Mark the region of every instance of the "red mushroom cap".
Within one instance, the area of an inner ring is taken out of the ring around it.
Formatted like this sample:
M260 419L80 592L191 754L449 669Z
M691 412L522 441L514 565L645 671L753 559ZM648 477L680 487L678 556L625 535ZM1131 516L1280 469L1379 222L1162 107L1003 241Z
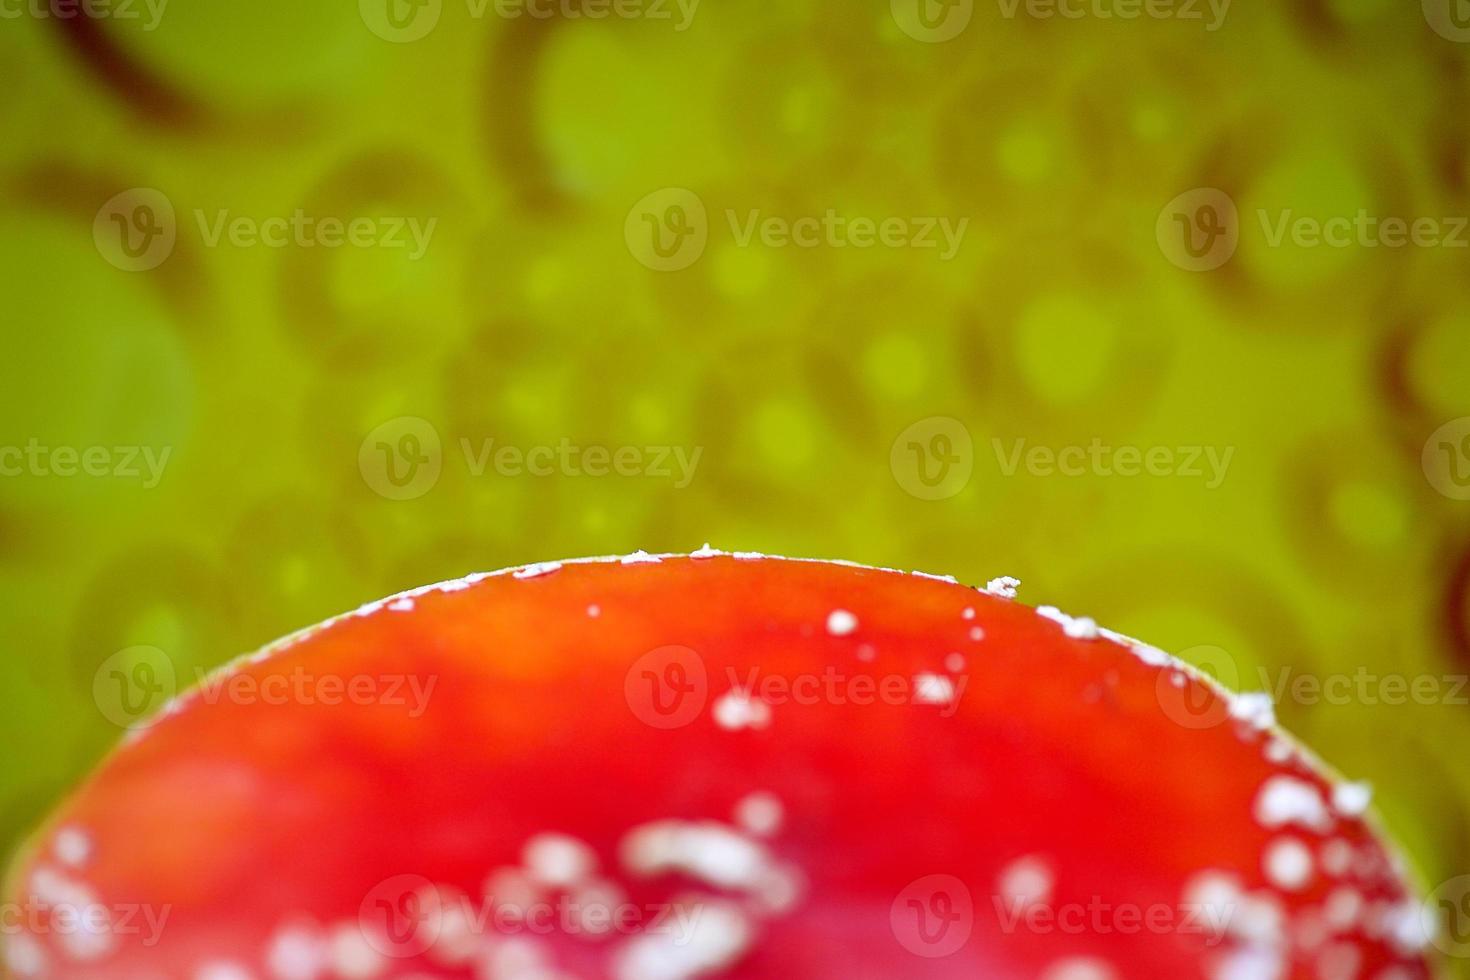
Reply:
M1411 980L1432 975L1419 908L1396 857L1366 818L1366 792L1334 781L1272 723L1268 701L1233 697L1168 655L1059 612L1017 604L1011 579L977 591L940 577L705 550L689 556L636 556L531 566L408 592L286 639L212 677L131 737L45 827L14 870L8 893L22 914L4 936L8 975L17 980L344 980L469 977L486 980L691 980L695 978L1169 980Z

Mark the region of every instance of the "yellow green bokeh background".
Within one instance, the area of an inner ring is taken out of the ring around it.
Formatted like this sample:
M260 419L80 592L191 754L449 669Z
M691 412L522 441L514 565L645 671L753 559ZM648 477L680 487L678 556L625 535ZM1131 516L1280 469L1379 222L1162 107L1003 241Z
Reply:
M703 0L686 31L663 19L509 18L447 0L426 37L398 44L369 29L370 2L171 2L153 29L116 17L78 27L29 13L0 20L5 357L0 358L0 445L168 447L162 481L27 474L1 478L0 841L9 846L121 735L92 697L98 666L137 644L162 649L185 676L381 594L471 571L573 555L718 546L921 568L977 582L1012 573L1030 603L1052 603L1176 651L1220 647L1240 687L1280 673L1443 678L1446 697L1420 704L1281 702L1278 716L1348 775L1373 782L1382 811L1431 885L1470 870L1470 692L1452 687L1470 668L1470 503L1439 491L1420 458L1432 432L1470 413L1470 248L1271 245L1258 215L1453 217L1470 214L1470 47L1434 29L1418 2L1322 0L1233 5L1215 31L1195 19L1040 18L981 1L964 31L940 44L910 37L886 0L833 4ZM830 208L845 216L969 218L961 249L949 262L925 249L740 246L724 215L820 216ZM193 215L279 216L300 208L317 217L416 216L438 222L422 259L384 248L210 247ZM702 450L695 478L473 475L457 445L494 438L497 445L676 446ZM1111 446L1230 449L1226 477L1006 474L992 440L1058 449L1099 440ZM93 241L97 210L121 191L157 188L177 210L177 246L157 269L119 270ZM708 247L687 269L650 270L624 237L631 207L669 187L691 190L708 209ZM442 476L415 499L385 499L358 463L368 434L403 415L425 419L443 440ZM1238 206L1238 249L1212 272L1180 269L1156 229L1165 205L1195 188L1219 188ZM891 452L901 432L935 416L956 419L972 438L969 482L944 500L918 497Z

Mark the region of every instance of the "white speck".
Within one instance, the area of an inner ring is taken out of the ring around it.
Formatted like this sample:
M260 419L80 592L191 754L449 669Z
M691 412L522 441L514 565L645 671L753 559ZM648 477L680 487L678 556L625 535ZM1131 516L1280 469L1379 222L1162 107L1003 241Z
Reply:
M1352 866L1353 850L1351 846L1346 840L1337 837L1323 845L1321 858L1323 869L1329 874L1336 877L1341 877L1347 874Z
M1042 974L1042 980L1116 980L1118 975L1109 963L1094 957L1070 957L1051 964Z
M600 606L596 604L589 604L586 609L586 614L591 618L596 618L600 616L601 612Z
M562 563L558 561L549 561L528 565L513 572L513 577L517 579L533 579L551 574L562 568Z
M13 933L6 936L5 944L5 964L12 973L21 978L35 978L43 976L47 969L47 959L45 951L40 942L27 933Z
M976 613L974 607L965 607L961 614L963 619L968 620L974 620Z
M659 563L661 559L642 550L640 550L632 554L624 556L620 560L621 564L626 565L652 563Z
M1231 951L1223 957L1213 975L1213 980L1279 980L1283 974L1283 957L1279 950L1267 947L1252 946Z
M1343 816L1358 817L1365 813L1371 804L1372 796L1372 787L1367 782L1350 782L1337 784L1333 789L1332 800L1334 809Z
M998 887L1001 897L1012 906L1020 906L1050 902L1054 883L1054 875L1047 863L1037 857L1029 856L1018 859L1003 869L999 876Z
M1336 942L1324 948L1317 958L1317 976L1322 980L1354 980L1358 977L1361 966L1362 955L1357 946L1344 942Z
M556 833L545 833L537 835L527 842L522 852L522 862L532 881L549 888L564 888L569 887L591 876L597 869L596 853L587 844L573 837Z
M1264 856L1263 865L1268 880L1279 889L1293 892L1302 890L1310 882L1313 872L1313 859L1310 851L1305 844L1295 838L1281 838L1269 845Z
M537 941L525 937L515 936L489 946L486 951L477 975L485 980L556 980L556 975L549 970L546 954Z
M953 702L956 696L955 686L951 678L931 673L922 673L914 676L914 702L925 704L948 704Z
M1436 911L1411 899L1405 899L1386 910L1383 923L1386 934L1396 949L1405 956L1419 955L1430 942L1437 929Z
M1278 765L1286 763L1291 757L1292 751L1290 743L1284 739L1275 738L1266 743L1265 756L1267 760Z
M386 966L382 956L369 943L358 925L345 923L333 929L329 942L331 968L344 980L369 980L382 974Z
M488 905L491 909L514 918L523 918L535 904L541 900L541 891L522 870L515 868L501 868L491 874L485 883L484 894Z
M303 923L284 927L277 932L268 947L265 956L266 966L274 980L316 980L326 968L328 952L325 941L316 927Z
M1254 813L1258 822L1268 828L1276 828L1295 823L1310 829L1324 831L1330 827L1331 819L1320 793L1315 785L1285 774L1277 774L1268 779L1263 785L1255 801Z
M966 664L966 660L964 656L956 651L948 654L945 660L945 668L952 673L960 673L964 668Z
M837 609L828 614L826 625L827 632L834 636L842 636L849 635L857 629L858 623L857 617L850 611L843 609Z
M1236 694L1229 702L1229 711L1231 717L1246 723L1256 730L1263 731L1275 725L1274 705L1270 694L1262 692Z
M1101 633L1095 621L1087 617L1074 617L1062 612L1054 606L1042 606L1035 609L1038 614L1061 625L1065 635L1072 638L1092 640L1098 638Z
M784 813L783 805L775 795L768 792L757 792L746 796L737 803L734 812L735 823L747 832L760 837L769 837L778 832L783 821Z
M977 642L983 640L986 634L984 630L978 626L970 628L969 635L970 639Z
M415 607L415 602L413 598L405 596L389 602L386 607L390 612L407 612L412 611Z
M856 653L859 660L865 662L872 662L876 656L876 649L870 644L865 643L858 646Z
M724 729L733 731L745 728L764 729L771 723L771 709L765 702L750 697L742 691L736 689L728 692L717 701L713 707L713 716L717 725Z
M1336 932L1350 932L1357 926L1363 905L1362 895L1355 889L1347 886L1339 886L1328 895L1324 903L1324 913L1327 924Z
M92 852L92 842L86 832L76 827L64 827L57 832L54 843L54 852L58 860L64 865L78 869L84 867L90 859Z
M1219 871L1206 871L1195 875L1187 882L1183 891L1182 908L1198 914L1209 936L1217 941L1225 935L1242 898L1242 888L1240 879L1234 875Z
M677 870L720 888L750 889L770 863L765 846L714 820L695 823L676 820L665 820L642 825L628 832L620 843L619 854L624 866L636 875L646 877Z
M720 550L713 548L707 541L701 548L691 553L690 557L697 560L713 558L723 554Z
M676 929L644 933L630 938L615 954L611 972L615 980L687 980L724 971L740 959L748 949L752 939L752 929L744 913L732 903L706 902L691 907L684 935Z
M571 895L569 908L577 915L577 924L581 931L591 936L603 936L616 927L616 911L627 902L627 895L614 883L600 879L593 879L575 890Z
M253 980L253 976L246 968L235 963L225 962L212 962L199 967L195 973L195 980Z
M984 589L987 593L1009 599L1014 599L1021 584L1020 580L1011 576L1002 576L988 581Z
M804 888L803 876L789 866L763 868L750 888L754 905L759 915L767 916L779 916L787 914L799 904Z

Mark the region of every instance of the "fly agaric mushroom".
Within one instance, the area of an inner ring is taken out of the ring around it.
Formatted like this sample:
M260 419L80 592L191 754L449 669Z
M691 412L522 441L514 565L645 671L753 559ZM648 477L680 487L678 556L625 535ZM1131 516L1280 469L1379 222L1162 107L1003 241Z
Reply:
M8 894L26 916L5 936L7 973L17 980L428 980L691 980L696 977L1052 980L1344 978L1411 980L1432 975L1419 913L1398 860L1365 817L1365 793L1335 781L1272 724L1268 704L1233 697L1178 661L1082 619L1015 603L1013 579L975 591L947 579L841 564L705 550L686 556L638 556L530 566L408 592L288 638L214 676L133 735L49 822L14 869Z

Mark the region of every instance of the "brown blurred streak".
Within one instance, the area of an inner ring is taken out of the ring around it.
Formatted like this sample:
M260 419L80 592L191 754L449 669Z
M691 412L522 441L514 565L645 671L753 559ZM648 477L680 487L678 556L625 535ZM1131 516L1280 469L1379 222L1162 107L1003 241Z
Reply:
M279 139L307 135L316 124L317 114L303 106L284 106L254 115L233 114L223 120L218 119L201 103L124 51L95 17L51 18L65 42L96 77L143 121L177 131L229 136L240 142L253 143L263 136Z
M84 64L143 118L177 129L197 129L203 125L205 114L201 107L171 84L129 56L107 32L98 19L90 17L58 17L49 19L66 43L80 58Z
M491 103L486 114L486 132L489 153L500 171L500 177L516 196L520 206L534 212L558 212L570 204L564 195L548 178L552 165L540 146L535 128L535 115L531 101L538 61L560 18L545 20L518 18L509 22L493 43L485 89L485 96Z
M1445 589L1442 596L1442 622L1452 655L1461 665L1470 668L1470 542L1460 546L1459 552L1454 558L1445 581Z
M64 161L50 159L39 161L23 172L0 185L0 192L12 206L24 206L59 215L89 233L98 206L129 185L126 178L112 179L95 172L80 169ZM199 256L180 235L174 252L167 261L149 273L147 279L156 286L166 306L175 314L180 325L204 321L199 315L206 305L207 289L206 274Z

